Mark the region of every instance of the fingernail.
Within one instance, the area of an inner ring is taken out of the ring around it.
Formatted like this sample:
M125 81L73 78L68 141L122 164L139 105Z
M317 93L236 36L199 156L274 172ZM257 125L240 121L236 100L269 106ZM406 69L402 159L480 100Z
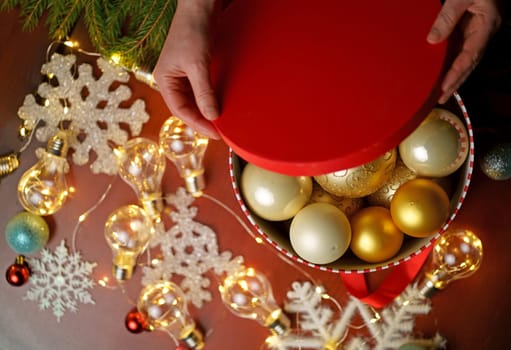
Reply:
M204 115L206 119L210 120L214 120L218 118L218 113L219 115L217 108L212 106L207 106L204 111Z
M429 33L427 37L427 41L432 44L437 43L440 39L440 33L437 28L432 28Z

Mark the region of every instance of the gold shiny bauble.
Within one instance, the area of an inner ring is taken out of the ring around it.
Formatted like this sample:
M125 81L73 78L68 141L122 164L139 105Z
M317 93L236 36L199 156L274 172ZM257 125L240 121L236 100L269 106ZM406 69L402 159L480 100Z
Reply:
M350 217L364 206L364 202L365 202L363 198L355 198L339 197L331 194L322 189L321 186L314 181L313 184L313 190L310 199L309 204L318 203L326 203L331 204L335 206L341 210L348 218Z
M394 150L387 152L377 159L363 165L322 175L313 177L319 185L326 191L336 196L354 198L359 197L363 197L376 191L391 177L396 162L397 152Z
M334 261L340 258L346 251L349 247L351 236L351 229L350 224L345 214L333 205L324 203L317 203L308 205L298 212L291 222L290 231L290 239L292 247L299 256L305 260L317 264L326 264Z
M289 176L280 174L266 170L249 163L244 167L241 177L241 191L247 205L255 214L264 219L272 221L280 221L292 218L309 200L312 190L312 178L305 176Z
M466 129L462 121L455 115L447 110L435 108L415 131L402 141L399 147L399 153L403 161L407 167L416 172L419 176L434 177L442 177L450 175L460 167L465 161L467 157L469 148L469 141Z
M381 262L389 259L396 255L400 249L403 241L404 235L393 222L389 209L378 206L371 206L363 209L356 213L351 220L352 236L350 247L355 255L366 262L373 263Z
M450 206L449 199L444 189L439 185L431 180L425 179L413 179L400 186L396 192L391 202L390 209L391 215L394 222L401 231L413 237L427 237L437 232L444 224L450 213Z
M373 193L368 196L368 203L372 206L381 206L389 208L392 198L399 187L404 183L412 179L416 178L416 174L411 170L399 159L398 159L395 167L389 180L381 187L377 191Z

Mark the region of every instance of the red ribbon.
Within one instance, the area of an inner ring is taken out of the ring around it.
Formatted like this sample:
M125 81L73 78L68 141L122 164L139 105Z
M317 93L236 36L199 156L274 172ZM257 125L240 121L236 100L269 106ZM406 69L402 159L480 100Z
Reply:
M432 245L407 261L396 266L375 291L370 292L367 282L365 273L361 273L341 274L343 281L348 292L359 299L363 302L377 308L382 308L395 299L416 277L430 253Z

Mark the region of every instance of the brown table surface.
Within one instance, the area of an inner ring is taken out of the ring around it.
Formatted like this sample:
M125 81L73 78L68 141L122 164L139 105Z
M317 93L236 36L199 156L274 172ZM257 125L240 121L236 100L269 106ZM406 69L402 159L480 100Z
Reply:
M415 333L429 337L438 332L447 338L449 349L508 349L508 326L511 313L511 303L508 299L511 292L511 216L509 212L511 196L511 181L493 181L482 174L477 162L468 195L453 226L470 228L480 236L484 245L484 260L481 268L474 276L451 285L432 299L433 310L427 315L417 318ZM4 280L0 285L0 350L83 349L171 349L175 346L165 333L157 332L132 335L124 327L124 318L131 308L130 299L135 299L141 287L139 270L127 284L125 296L119 289L111 290L97 286L91 291L96 305L79 304L78 314L66 313L59 324L50 311L40 311L36 303L23 300L28 285L17 288L9 286ZM16 11L0 14L0 155L19 149L17 109L21 106L25 95L34 92L41 81L39 70L45 58L48 41L46 29L42 26L30 33L22 32ZM511 55L505 51L511 35L511 28L506 24L489 47L486 57L461 90L476 132L476 157L484 147L497 141L511 139L511 129L507 125L511 119ZM281 305L293 281L306 279L300 271L277 256L273 248L255 243L234 218L209 200L202 198L193 203L200 209L196 219L217 231L220 250L230 250L235 256L242 255L247 263L263 272L271 281L276 299ZM259 349L269 332L257 323L234 316L223 306L212 279L211 291L214 298L200 309L191 308L191 312L207 334L206 349ZM99 263L93 274L94 280L111 275L111 252L103 238L103 226L108 214L122 205L136 202L135 194L122 181L117 180L108 198L82 225L77 238L77 246L85 260ZM53 249L64 238L69 245L77 217L94 204L112 179L108 176L91 174L87 167L72 166L70 180L78 190L63 209L50 218L51 237L47 247ZM228 171L228 148L221 141L211 141L206 155L207 193L223 201L238 214L242 215L231 189ZM7 221L22 209L17 199L16 188L19 177L35 160L34 151L39 142L34 142L22 156L20 169L0 182L0 196L2 203L0 226L3 231ZM142 136L156 139L159 127L169 114L159 94L141 83L131 81L133 96L145 99L151 119L144 128ZM303 267L340 302L345 302L348 296L338 275ZM164 193L174 193L183 183L169 162L163 184ZM16 256L3 240L0 244L0 266L6 270ZM76 40L87 43L83 28L76 31ZM383 277L381 273L369 276L375 286Z

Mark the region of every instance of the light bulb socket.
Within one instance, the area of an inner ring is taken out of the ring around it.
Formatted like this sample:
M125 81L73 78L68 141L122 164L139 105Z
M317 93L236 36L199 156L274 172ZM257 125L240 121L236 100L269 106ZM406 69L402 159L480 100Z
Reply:
M191 327L188 329L183 330L182 335L181 333L180 339L186 346L192 349L197 349L199 350L204 348L204 343L202 334L195 327Z
M427 298L430 298L434 296L439 289L435 287L435 285L433 281L429 279L425 279L419 287L419 293L423 296Z
M195 197L200 197L203 193L204 188L205 190L205 181L203 173L198 175L191 176L187 176L184 178L187 191Z
M133 272L133 267L128 267L126 266L122 267L114 264L113 266L112 273L115 279L119 281L123 281L131 279Z
M65 133L63 132L59 132L51 138L48 142L46 150L48 153L59 157L66 157L68 150L68 146L67 137Z
M283 335L288 332L290 325L290 321L287 316L282 313L280 309L279 312L273 312L270 316L266 321L266 326L273 334L278 335Z
M132 70L132 72L135 78L141 82L145 83L145 84L154 89L159 91L158 85L157 84L154 78L153 74L149 69L145 69L142 67L135 66Z
M2 178L14 172L19 166L19 161L18 154L14 153L12 153L7 155L0 157L0 178Z
M141 201L143 207L146 213L152 220L157 222L161 221L161 212L163 211L164 205L162 197L161 199L161 194L154 198L142 198Z

